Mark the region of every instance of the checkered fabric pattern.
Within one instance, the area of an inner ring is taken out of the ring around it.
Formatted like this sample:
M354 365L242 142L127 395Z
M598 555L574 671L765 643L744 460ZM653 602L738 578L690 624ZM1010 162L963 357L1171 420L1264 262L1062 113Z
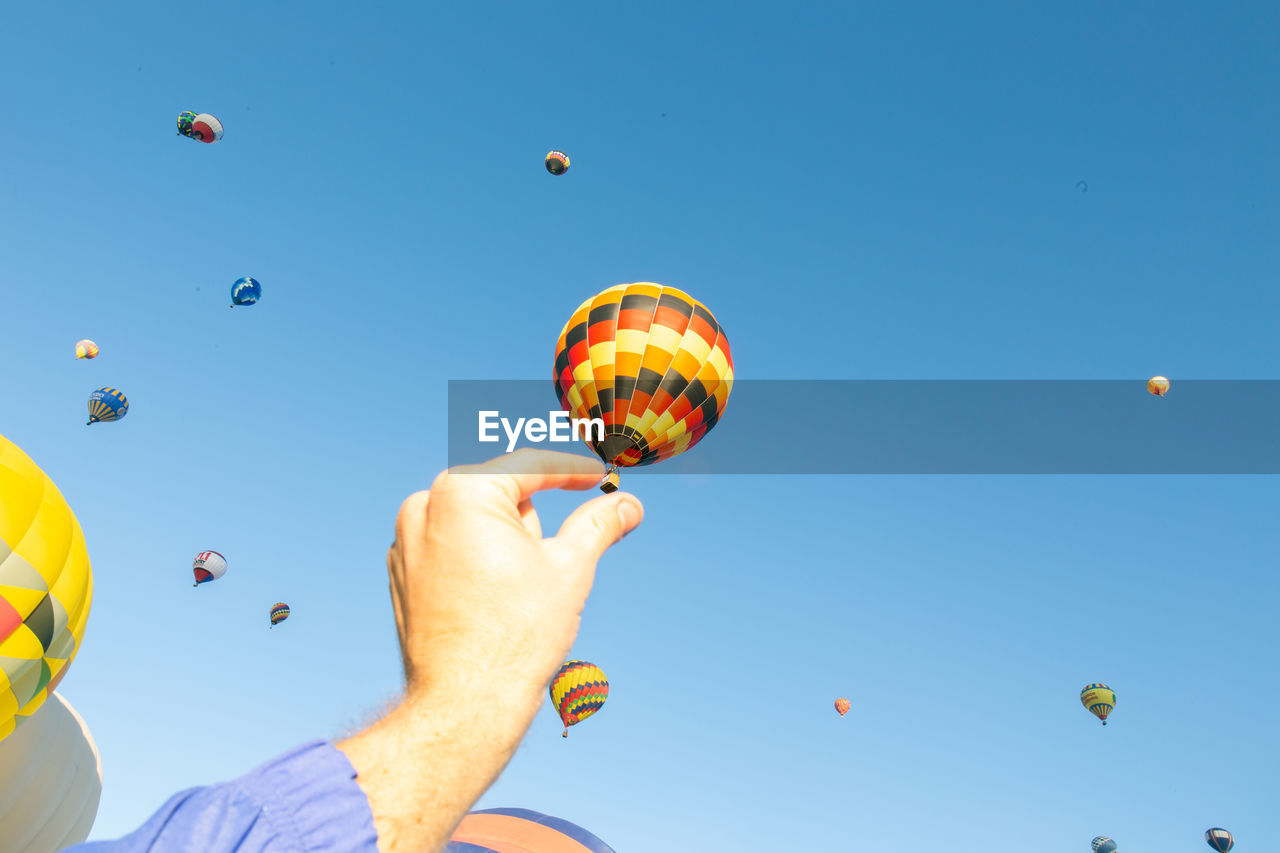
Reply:
M707 307L676 288L645 282L617 285L582 303L562 330L555 350L554 379L560 405L575 418L600 419L606 424L603 441L592 435L591 447L606 463L623 467L653 464L690 449L719 421L727 404L733 378L732 358L725 333Z

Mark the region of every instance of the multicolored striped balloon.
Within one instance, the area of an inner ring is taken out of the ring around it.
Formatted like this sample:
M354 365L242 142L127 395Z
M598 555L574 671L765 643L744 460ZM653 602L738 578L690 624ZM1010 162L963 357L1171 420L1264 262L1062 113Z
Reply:
M1114 708L1116 701L1116 694L1107 685L1099 683L1085 685L1081 692L1081 701L1084 707L1100 719L1105 727L1109 715Z
M554 366L555 388L561 407L577 419L599 419L603 424L603 437L594 431L587 442L610 468L609 477L601 488L607 492L617 489L616 468L652 464L689 450L717 424L725 409L733 381L732 357L725 333L709 310L694 298L675 288L643 282L614 286L582 303L564 326L557 343Z
M281 602L274 605L270 611L270 622L272 627L278 624L288 618L290 614L290 607L285 603Z
M497 808L471 812L463 818L445 848L445 853L616 853L613 848L590 832L568 821L526 809L510 808Z
M606 701L609 691L608 681L602 670L589 662L578 660L570 660L563 665L552 680L550 686L551 700L565 727L562 737L567 737L569 727L575 725L598 711Z
M38 710L66 674L80 646L92 603L93 578L83 533L77 519L54 483L22 450L0 434L0 740L4 740L15 727Z
M123 418L127 413L129 406L129 402L123 393L117 389L106 387L95 390L90 396L88 402L89 419L86 425L91 425L97 422L112 422Z
M97 344L90 339L84 339L77 342L75 349L76 359L94 359L99 353L99 348Z

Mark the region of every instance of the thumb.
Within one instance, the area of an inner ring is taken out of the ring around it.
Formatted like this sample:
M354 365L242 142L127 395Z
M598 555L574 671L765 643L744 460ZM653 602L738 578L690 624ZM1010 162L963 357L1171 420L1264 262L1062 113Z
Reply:
M589 558L593 563L599 560L607 549L640 524L644 514L643 507L638 499L629 494L619 493L595 498L578 507L565 521L559 531L555 541L566 547Z

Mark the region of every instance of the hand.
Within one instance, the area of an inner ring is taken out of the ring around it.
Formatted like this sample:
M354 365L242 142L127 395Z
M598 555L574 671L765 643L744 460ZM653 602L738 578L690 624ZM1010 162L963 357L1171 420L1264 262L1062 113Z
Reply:
M621 493L598 497L582 505L565 521L556 537L545 539L530 499L535 492L551 488L586 490L598 485L601 465L587 457L525 449L480 465L453 469L438 476L429 492L417 492L404 502L397 518L396 539L387 556L391 591L409 691L447 685L454 689L480 681L542 690L570 652L599 559L608 548L640 523L644 511L635 497Z
M405 701L378 723L337 745L347 755L368 798L382 853L442 851L457 824L508 762L544 699L547 684L572 647L600 555L641 521L644 511L635 497L618 492L585 502L567 519L556 537L545 539L530 500L534 493L548 488L590 489L600 481L601 465L581 456L523 449L482 465L455 469L438 476L430 491L414 494L401 506L388 562L392 598L409 690Z

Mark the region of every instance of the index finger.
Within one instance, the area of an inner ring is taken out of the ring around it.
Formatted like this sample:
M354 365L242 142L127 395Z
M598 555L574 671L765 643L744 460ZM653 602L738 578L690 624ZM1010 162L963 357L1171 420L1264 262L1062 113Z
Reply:
M513 453L500 456L478 465L461 466L450 471L450 476L482 476L488 478L509 496L513 504L518 504L528 499L537 492L555 488L569 490L586 490L598 485L604 473L601 462L597 459L575 454L528 448L521 448Z

